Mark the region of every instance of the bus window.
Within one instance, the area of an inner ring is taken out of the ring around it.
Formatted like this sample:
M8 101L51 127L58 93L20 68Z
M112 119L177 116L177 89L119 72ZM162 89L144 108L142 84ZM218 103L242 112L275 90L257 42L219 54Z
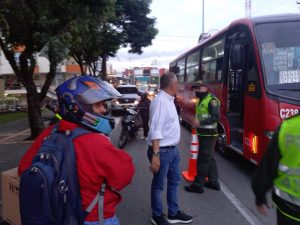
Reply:
M192 54L187 57L187 76L186 81L189 82L196 81L198 80L199 58L199 51L196 52Z
M262 64L264 68L264 78L267 91L274 96L286 99L299 101L300 83L300 43L299 34L300 36L299 22L277 22L279 23L257 24L257 29L261 50L262 60Z
M172 68L170 65L170 72L172 72L176 74L180 73L179 72L179 67L175 65L176 66L172 66Z
M233 150L257 165L262 158L272 133L282 120L298 113L300 109L299 97L300 89L300 15L273 15L234 21L229 26L182 54L170 63L170 69L178 71L177 75L181 81L176 97L180 111L180 119L192 126L195 114L195 94L192 88L196 79L202 80L209 86L210 90L221 102L221 113L219 127L218 149L223 153L228 149ZM197 53L199 51L199 66L196 65ZM198 78L194 77L198 72Z
M229 67L228 76L228 95L229 99L228 106L229 111L233 112L242 113L243 111L242 105L243 99L243 78L244 72L241 68L243 67L241 66L237 66L237 64L233 63L232 62L234 57L230 57ZM231 46L230 55L231 55L237 52L236 49L244 47L241 45L243 44L235 44Z
M184 58L180 60L179 60L177 64L178 68L179 68L179 72L175 75L177 75L178 82L184 82L185 68L185 58Z
M224 39L220 39L222 40L217 40L217 41L208 46L203 49L202 58L201 63L202 61L201 75L203 80L206 81L221 81L221 76L222 66L224 51Z
M255 60L254 51L252 46L249 46L249 51L250 49L249 56L247 66L248 74L247 72L246 83L246 94L257 99L261 98L261 88L259 79L257 69L255 62Z
M227 81L228 90L227 99L228 97L227 106L227 112L240 114L241 118L243 114L244 108L243 100L244 98L245 84L246 68L247 64L245 60L247 60L247 56L249 51L249 47L250 39L249 34L245 32L245 27L238 26L234 29L228 34L226 42L226 52L229 56L226 63L228 66L228 68L225 76Z

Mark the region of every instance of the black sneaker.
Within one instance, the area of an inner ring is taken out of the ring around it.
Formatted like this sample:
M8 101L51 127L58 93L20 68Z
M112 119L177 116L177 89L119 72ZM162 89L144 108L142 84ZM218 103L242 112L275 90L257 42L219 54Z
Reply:
M193 218L192 216L186 214L181 210L179 210L176 215L173 216L169 215L168 216L168 221L170 224L181 223L185 224L190 223L192 222Z
M216 183L207 182L203 185L207 188L213 189L219 191L220 191L221 187L220 189L220 184L218 183L214 184Z
M204 192L204 188L203 187L199 187L193 184L192 184L188 186L185 186L185 191L189 192L202 193Z
M152 216L151 220L152 224L157 225L169 225L169 224L165 219L162 213L160 216Z

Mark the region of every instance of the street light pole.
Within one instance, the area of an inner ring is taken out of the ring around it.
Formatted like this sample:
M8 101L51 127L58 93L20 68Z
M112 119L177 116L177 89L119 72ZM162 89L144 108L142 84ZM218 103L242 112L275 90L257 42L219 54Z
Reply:
M296 4L298 8L299 10L300 8L300 0L296 0Z
M204 32L204 0L202 0L202 35Z

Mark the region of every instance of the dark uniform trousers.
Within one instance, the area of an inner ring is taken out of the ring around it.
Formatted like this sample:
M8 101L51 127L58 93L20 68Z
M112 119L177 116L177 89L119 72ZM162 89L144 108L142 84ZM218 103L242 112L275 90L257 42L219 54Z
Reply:
M206 175L208 178L210 183L214 184L218 184L218 174L217 165L214 157L214 153L216 142L218 137L216 136L202 136L198 135L199 144L199 148L197 162L197 174L195 178L194 183L196 186L200 186L203 187L205 181Z
M147 138L149 130L149 116L145 115L140 116L142 117L143 123L143 127L144 137Z

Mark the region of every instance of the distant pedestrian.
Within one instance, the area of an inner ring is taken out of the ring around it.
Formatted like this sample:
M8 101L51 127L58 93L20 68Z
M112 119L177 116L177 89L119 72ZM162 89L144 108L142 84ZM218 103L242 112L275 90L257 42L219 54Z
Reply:
M210 93L207 85L202 83L195 87L195 93L198 100L196 104L195 111L195 116L194 127L196 127L199 143L199 148L197 162L197 174L192 184L188 186L185 186L185 190L189 192L204 193L204 186L216 190L220 190L220 185L218 179L218 173L216 161L214 156L214 152L216 143L218 137L218 133L217 124L219 120L220 112L220 103L218 99ZM205 182L207 176L208 178L208 182Z
M174 97L177 90L177 76L173 73L166 73L161 76L160 81L160 86L161 90L158 94L152 101L150 107L150 129L148 135L148 142L149 146L148 151L148 157L151 163L150 169L153 173L153 178L151 188L151 201L152 215L151 222L155 225L167 225L170 223L192 223L193 217L186 214L180 209L178 202L178 190L180 182L180 173L179 168L180 156L179 150L177 146L180 140L180 127L179 120L174 102ZM164 187L164 183L167 178L167 198L168 212L167 221L165 220L163 212L162 194Z
M144 138L147 138L149 129L149 113L151 101L148 97L148 93L146 92L144 93L140 93L141 99L137 106L139 108L139 112L143 121L143 126Z
M258 167L252 182L252 188L255 194L257 210L263 215L267 215L268 209L270 206L267 201L266 194L273 187L272 198L277 210L277 225L300 225L300 114L295 116L285 120L273 135L266 152L261 163Z

